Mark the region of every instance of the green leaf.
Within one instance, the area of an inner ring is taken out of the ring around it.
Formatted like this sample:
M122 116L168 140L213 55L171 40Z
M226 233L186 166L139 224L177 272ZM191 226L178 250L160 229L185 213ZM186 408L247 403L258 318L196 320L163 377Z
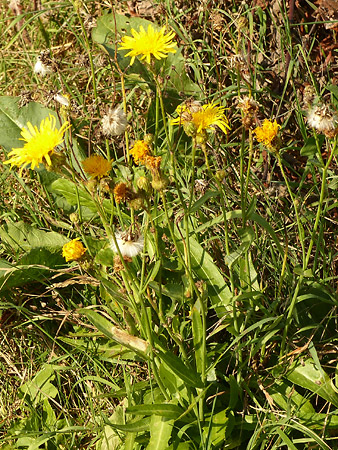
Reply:
M315 414L315 411L309 399L304 397L296 391L294 387L292 387L287 383L285 381L275 380L271 386L267 386L266 389L268 393L279 407L285 410L290 410L292 414L294 413L302 417L306 414Z
M230 267L245 253L247 252L249 248L255 237L255 233L252 227L246 227L246 228L239 230L239 234L241 241L241 243L237 249L233 252L232 252L228 255L226 255L224 259L226 264Z
M158 356L161 360L164 363L182 380L188 385L194 387L199 388L203 388L203 384L197 372L191 367L189 367L182 362L182 360L169 351L165 352L158 351Z
M205 364L206 355L203 354L205 349L203 343L204 336L203 331L202 321L201 314L199 310L195 305L191 311L192 329L193 333L194 351L196 363L197 372L202 373L203 369L203 365Z
M189 243L192 269L199 279L206 282L209 296L213 307L219 317L224 317L224 315L230 312L231 308L230 306L233 296L230 289L215 263L213 261L211 257L193 237L189 237ZM184 246L182 241L178 232L177 233L177 241L179 249L182 254L184 251Z
M193 213L199 210L203 205L209 198L214 198L218 196L219 194L219 192L217 191L213 191L209 190L200 198L194 203L190 209L189 213Z
M167 404L142 404L128 407L126 410L126 414L140 415L145 416L154 415L162 417L169 419L175 419L184 413L184 410L180 407L176 405L172 404Z
M65 244L70 240L57 232L41 230L21 221L16 223L12 223L10 222L0 228L0 236L2 241L12 248L14 252L26 252L36 248L45 248L54 251L59 251L62 247Z
M39 403L43 402L47 398L55 398L58 393L57 389L52 383L55 377L55 373L53 365L45 364L42 370L41 370L35 375L33 379L27 382L20 387L20 392L24 397L27 400L36 407Z
M50 191L53 193L64 197L71 206L80 206L84 213L86 220L88 220L98 215L97 211L97 207L90 194L83 188L69 180L60 178L51 183L49 187ZM111 202L106 199L101 203L108 214L112 213L112 209Z
M171 437L174 421L162 416L152 415L150 422L150 440L146 450L167 450L170 437Z
M80 309L79 312L85 315L91 322L94 325L105 335L111 339L124 346L130 349L139 353L146 358L147 353L149 348L149 343L137 337L131 335L125 331L119 328L114 326L110 321L106 319L98 313L90 309Z
M111 248L107 247L107 248L102 249L96 254L95 258L95 262L104 266L109 267L113 267L114 263L114 258L115 254Z
M304 362L296 361L291 367L286 376L287 379L293 383L306 389L330 402L335 406L338 407L338 395L331 386L331 380L321 367L315 364L314 360L310 358Z
M122 424L115 424L105 421L113 428L119 430L126 433L133 432L144 432L149 430L150 418L146 417L142 419L137 421L131 421L124 425Z
M203 434L204 434L210 448L217 448L220 444L225 443L226 431L228 419L226 415L226 411L225 409L213 415L210 417L206 418L206 425L203 429Z

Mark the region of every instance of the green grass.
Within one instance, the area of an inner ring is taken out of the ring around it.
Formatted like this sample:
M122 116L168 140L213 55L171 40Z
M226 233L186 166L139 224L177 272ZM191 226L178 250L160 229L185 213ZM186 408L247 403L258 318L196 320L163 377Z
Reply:
M249 3L165 1L149 2L146 16L141 17L147 3L109 2L43 2L40 10L34 11L31 2L22 2L22 15L3 7L0 14L1 48L0 144L4 163L11 149L21 147L20 130L29 121L37 125L50 114L72 125L59 149L66 157L50 170L44 164L33 170L0 165L0 449L158 449L186 450L191 449L337 449L337 259L336 226L338 205L336 139L312 129L306 118L310 107L319 102L336 111L338 98L335 74L336 30L325 26L328 18L315 19L315 6L311 3L296 8L292 22L288 21L289 5ZM138 28L143 19L175 31L178 51L150 66L136 59L134 65L118 48L122 35ZM196 141L180 127L171 123L178 105L194 101L223 105L231 128L226 135L218 128ZM144 238L144 251L126 260L110 248L118 230L140 232ZM124 105L128 121L127 134L107 138L102 132L101 120L108 108ZM160 172L135 163L129 152L136 140L150 139L152 154L162 158ZM112 171L98 183L88 179L80 162L94 153L111 160ZM266 118L279 124L278 138L270 148L258 142L254 131ZM80 260L66 263L61 250L68 241L79 238L87 250ZM54 72L43 78L32 71L40 51L49 49ZM115 188L124 182L131 193L126 201L118 202ZM71 108L64 108L52 99L57 92L70 97ZM249 115L238 107L245 96L256 102Z

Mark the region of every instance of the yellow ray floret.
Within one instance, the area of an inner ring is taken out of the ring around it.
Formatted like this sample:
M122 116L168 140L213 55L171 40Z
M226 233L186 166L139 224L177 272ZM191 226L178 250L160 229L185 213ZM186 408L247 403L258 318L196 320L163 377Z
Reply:
M49 116L41 121L40 125L40 129L29 122L27 123L26 127L22 128L21 134L22 136L21 140L25 141L24 147L18 148L13 148L8 155L11 158L4 162L4 164L11 164L11 167L16 166L21 167L20 174L21 175L23 169L29 165L31 165L31 169L33 169L41 163L51 166L51 160L50 156L54 153L55 148L62 143L65 130L70 127L69 123L65 122L60 129L55 128L56 124L56 118L50 114Z
M92 155L84 160L83 162L82 160L82 165L85 171L91 178L95 178L99 179L105 176L110 172L112 167L110 162L100 155Z
M273 122L267 119L264 119L263 124L261 127L257 127L254 131L255 132L257 141L263 143L266 147L270 148L274 147L274 143L276 139L280 126L281 125L277 124L276 120Z
M225 108L212 103L208 103L192 110L188 107L184 105L180 105L176 110L179 115L179 117L171 121L172 124L177 125L190 123L194 125L197 135L205 132L215 130L216 125L226 134L228 129L230 129L227 118L224 113Z
M141 60L145 59L148 64L150 64L152 55L159 60L168 56L168 53L175 53L176 51L175 47L176 43L172 41L175 35L174 31L165 34L165 26L159 32L150 25L149 24L147 31L141 25L138 32L132 28L131 32L133 36L123 36L120 49L127 50L131 50L125 56L130 56L131 58L130 64L133 64L136 56L141 56Z

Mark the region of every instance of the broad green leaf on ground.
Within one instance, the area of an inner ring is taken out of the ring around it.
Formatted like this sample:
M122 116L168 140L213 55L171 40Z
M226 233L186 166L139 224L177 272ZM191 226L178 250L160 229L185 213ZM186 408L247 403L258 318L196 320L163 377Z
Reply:
M47 231L41 230L26 223L20 221L15 223L10 222L0 228L0 238L5 243L15 252L20 253L27 252L33 249L48 249L51 251L59 251L63 245L67 243L69 239L61 234L53 231Z
M226 432L228 420L225 408L223 410L206 418L206 424L203 428L203 432L205 439L209 446L209 448L218 448L218 446L225 443L226 436Z
M118 433L115 428L108 424L103 427L102 436L98 442L95 450L117 450L121 444L121 439ZM122 405L118 405L115 409L114 413L109 417L109 422L122 425L124 424L124 409Z
M22 286L30 282L42 281L47 279L50 273L50 269L55 269L65 264L64 258L62 256L62 246L70 240L66 237L56 232L40 230L23 222L9 223L0 228L0 236L3 243L8 246L17 257L17 264L10 264L4 260L0 261L0 292L15 287Z
M284 410L290 410L294 414L298 416L302 416L306 414L315 414L315 410L311 403L309 399L303 396L287 383L279 380L275 380L273 384L266 387L266 390L273 400L278 406Z
M312 393L319 396L333 404L336 407L338 407L338 395L332 387L330 377L326 374L322 368L315 364L314 360L311 358L301 362L298 360L291 365L290 369L285 376L291 382L308 390Z
M189 386L198 388L202 388L203 384L199 375L193 368L188 366L178 357L172 353L168 351L164 352L158 350L157 354L162 363L166 365L182 380Z
M71 181L66 179L60 178L51 183L49 187L50 191L65 198L71 206L76 206L80 205L83 212L83 217L85 220L89 220L94 217L98 216L97 210L97 206L91 196L89 192L79 186ZM101 203L107 214L112 214L114 210L113 209L111 201L106 199Z
M239 235L241 240L241 244L235 250L225 257L225 263L231 267L244 253L248 251L249 248L255 237L255 233L252 227L247 227L244 229L239 230Z

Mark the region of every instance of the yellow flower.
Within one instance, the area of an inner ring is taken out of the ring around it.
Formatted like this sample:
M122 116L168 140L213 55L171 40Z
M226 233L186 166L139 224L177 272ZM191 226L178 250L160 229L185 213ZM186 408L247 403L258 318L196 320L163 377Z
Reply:
M132 50L124 56L131 56L131 65L133 64L136 56L142 55L141 60L145 59L148 64L150 64L152 54L157 60L168 57L168 53L175 53L176 49L172 48L176 45L172 40L176 34L172 31L165 35L165 26L159 31L155 30L152 25L149 25L147 31L144 30L143 26L140 26L139 31L132 29L131 32L134 37L126 36L123 37L120 49L128 50L128 49Z
M72 240L63 246L62 253L63 256L66 260L66 262L75 260L76 261L80 259L83 256L87 249L85 248L81 242L79 242L79 238L75 238L77 239Z
M110 172L111 168L111 163L103 157L100 155L92 155L84 160L83 162L82 160L82 165L85 171L91 178L95 178L99 179L105 176Z
M276 148L276 139L280 126L281 125L277 124L276 120L273 122L267 119L264 119L263 124L261 127L257 127L254 131L256 135L256 139L260 142L264 144L267 148L272 149Z
M179 115L179 117L171 121L171 124L176 125L183 125L188 135L194 136L203 134L207 131L214 130L217 125L226 135L228 129L230 129L227 119L224 114L225 108L211 103L200 106L195 106L191 108L185 105L180 105L176 110Z
M66 121L59 130L55 128L56 122L56 118L51 115L40 122L40 130L29 122L27 124L27 128L24 127L21 132L22 138L19 138L26 142L22 148L13 148L7 156L12 157L3 163L6 164L11 164L11 168L14 166L22 166L20 170L20 176L23 169L30 164L32 170L41 163L47 163L50 167L51 163L51 159L50 157L54 152L55 148L62 143L65 130L71 126Z
M133 157L136 164L140 164L139 163L143 164L145 160L150 154L150 150L149 146L146 142L142 140L137 140L139 141L136 141L133 147L130 151L130 153Z

